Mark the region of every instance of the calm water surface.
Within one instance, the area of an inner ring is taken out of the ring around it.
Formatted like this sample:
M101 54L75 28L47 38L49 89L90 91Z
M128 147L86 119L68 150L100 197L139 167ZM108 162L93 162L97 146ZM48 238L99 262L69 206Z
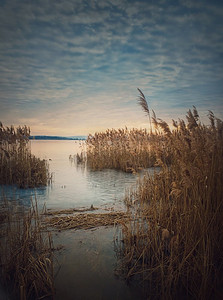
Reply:
M4 190L8 197L22 200L24 205L30 205L30 197L37 195L38 201L40 208L45 202L48 209L49 208L60 209L69 208L90 207L92 203L96 207L114 206L116 209L123 208L123 200L125 193L125 189L131 186L136 180L137 176L113 170L94 171L90 171L82 166L75 167L77 165L69 160L69 156L78 153L80 153L84 146L84 141L59 141L31 140L31 150L34 155L43 159L46 159L49 163L50 170L53 174L53 183L49 186L36 189L19 189L10 187L4 187Z
M30 198L36 195L40 208L45 203L47 208L52 209L77 208L88 207L93 205L102 209L107 208L118 210L124 209L123 199L125 194L125 189L129 187L136 182L137 176L113 170L94 171L90 171L82 166L76 166L68 157L82 151L85 142L73 141L37 141L33 140L31 143L31 149L32 153L41 158L48 160L50 169L53 174L53 182L50 186L42 188L23 190L12 187L4 187L4 191L8 198L17 199L23 204L28 206L31 202ZM116 261L116 257L114 249L114 240L115 228L100 228L93 230L74 230L59 232L54 235L54 242L55 246L62 244L65 248L56 254L58 262L54 270L58 271L55 281L56 291L56 299L143 299L143 295L139 288L129 286L122 280L115 277L114 272Z

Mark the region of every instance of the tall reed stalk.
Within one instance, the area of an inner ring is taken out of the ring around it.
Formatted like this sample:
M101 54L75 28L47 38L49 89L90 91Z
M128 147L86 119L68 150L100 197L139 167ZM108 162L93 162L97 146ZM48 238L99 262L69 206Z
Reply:
M214 116L212 112L209 113L210 125L203 125L200 121L198 113L195 107L192 112L190 109L187 115L187 123L182 120L172 122L175 128L172 132L167 123L161 120L153 119L156 130L160 130L163 137L163 143L156 153L157 162L161 167L161 171L151 176L147 174L138 184L137 189L127 195L126 200L129 207L129 212L133 220L129 225L123 225L122 236L118 246L122 269L127 279L134 276L142 278L147 289L148 297L152 299L218 299L222 298L223 258L223 236L222 232L223 224L223 142L223 122ZM168 155L171 159L169 164L165 159Z
M152 125L150 113L150 110L147 102L145 96L142 91L138 88L139 94L140 94L138 98L138 102L140 106L141 106L143 110L149 118L150 128L150 133L152 133Z

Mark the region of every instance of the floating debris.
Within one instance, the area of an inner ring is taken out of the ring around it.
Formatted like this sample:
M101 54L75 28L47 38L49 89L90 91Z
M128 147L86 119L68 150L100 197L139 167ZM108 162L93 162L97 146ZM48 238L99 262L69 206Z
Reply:
M53 217L46 218L43 222L46 226L54 227L55 228L60 230L71 229L91 229L96 227L105 226L111 226L117 224L123 224L123 220L124 222L130 219L129 218L129 217L126 213L122 212L112 212L108 213L101 213L97 214L93 213L82 213L70 216L57 216L59 215L53 216L56 213L52 214ZM57 214L62 214L62 211Z

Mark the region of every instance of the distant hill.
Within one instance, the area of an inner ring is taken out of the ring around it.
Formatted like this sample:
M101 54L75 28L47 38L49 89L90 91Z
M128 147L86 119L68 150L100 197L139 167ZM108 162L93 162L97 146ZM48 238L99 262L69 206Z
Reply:
M86 140L87 136L73 136L67 137L57 136L53 136L38 135L34 136L30 136L29 139L42 140Z

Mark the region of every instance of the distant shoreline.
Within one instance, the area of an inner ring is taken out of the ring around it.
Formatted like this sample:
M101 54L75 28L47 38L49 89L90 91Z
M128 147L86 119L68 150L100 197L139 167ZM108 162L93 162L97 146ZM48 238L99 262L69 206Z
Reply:
M28 138L31 140L86 140L87 138L87 136L73 136L69 137L57 136L47 136L43 135L45 136L38 135L34 136L33 135Z

